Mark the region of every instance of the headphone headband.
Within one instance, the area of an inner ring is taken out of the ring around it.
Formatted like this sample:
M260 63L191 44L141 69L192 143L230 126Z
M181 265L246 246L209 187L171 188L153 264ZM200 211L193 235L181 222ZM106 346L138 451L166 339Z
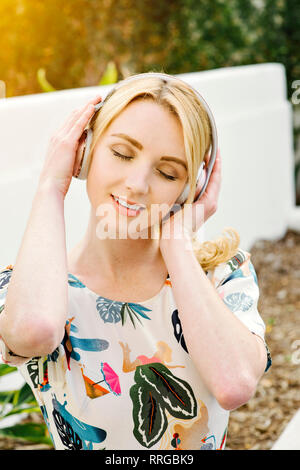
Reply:
M199 194L194 201L197 201L202 195L206 189L215 162L218 146L218 141L216 125L213 115L207 103L200 93L193 87L189 84L178 78L161 72L147 72L128 77L118 82L106 96L104 100L94 106L95 108L95 113L89 123L89 128L91 129L98 113L98 112L114 93L114 92L125 84L135 80L138 80L144 77L153 77L162 79L166 83L173 80L177 82L179 81L190 88L199 99L205 110L209 118L212 135L211 138L211 149L208 164L206 167L206 175L204 183ZM84 180L87 176L88 169L85 164L88 158L92 137L91 133L88 132L84 153L81 166L84 171L80 173L77 177ZM182 194L177 202L182 204L187 198L190 189L189 184L187 184ZM199 181L204 163L202 163L199 169L197 177L197 182Z

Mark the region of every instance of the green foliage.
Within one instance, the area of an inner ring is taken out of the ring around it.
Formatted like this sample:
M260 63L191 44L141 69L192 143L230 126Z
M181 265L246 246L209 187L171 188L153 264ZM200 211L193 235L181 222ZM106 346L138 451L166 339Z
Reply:
M16 367L12 367L8 365L4 364L0 364L0 377L4 375L8 374L17 370L17 368Z
M39 83L42 90L42 91L47 92L56 91L54 87L49 83L46 77L46 71L44 68L40 68L37 72L37 77L38 83Z
M265 62L281 62L286 67L288 83L288 97L292 94L291 83L300 76L299 44L300 36L300 5L298 0L170 0L166 2L155 2L148 0L67 0L63 2L48 0L0 0L0 79L6 83L6 96L12 96L47 91L83 87L116 82L120 78L129 74L151 70L162 71L172 74L206 70L224 67Z
M19 424L9 427L0 430L0 436L9 437L15 439L22 439L26 441L37 443L46 444L52 447L52 440L47 436L45 432L46 432L45 425L41 423L26 423L22 424Z
M103 75L100 80L97 86L112 84L117 82L118 80L118 72L115 63L111 60L107 65ZM40 68L37 72L37 80L43 92L49 92L56 91L56 90L49 82L46 77L46 71L44 68Z
M18 415L36 413L41 414L40 408L29 385L26 383L19 389L0 392L0 420L13 415ZM7 427L0 428L0 436L21 439L31 442L43 443L52 446L52 442L49 436L46 424L44 423L31 423L26 422ZM4 364L0 364L0 377L16 371L16 368Z
M118 72L115 63L112 61L110 61L107 66L105 71L101 79L98 84L99 86L104 85L112 84L117 82L118 80Z

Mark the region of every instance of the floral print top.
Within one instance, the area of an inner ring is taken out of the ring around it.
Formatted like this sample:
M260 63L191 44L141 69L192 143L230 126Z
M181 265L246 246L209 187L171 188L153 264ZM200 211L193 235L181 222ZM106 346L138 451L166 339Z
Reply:
M60 345L50 354L44 357L22 358L13 354L0 338L2 359L5 363L16 365L36 397L56 449L91 449L188 450L223 449L225 445L229 413L221 407L205 385L189 354L181 327L180 316L173 297L171 281L167 278L161 291L152 298L140 303L122 302L102 297L92 291L70 272L68 278L69 300L69 315L65 328L65 335ZM239 249L236 255L227 262L206 273L226 305L253 333L264 339L265 325L257 309L259 291L256 274L248 252ZM3 309L13 267L9 266L0 272L0 314ZM266 370L271 364L269 349Z

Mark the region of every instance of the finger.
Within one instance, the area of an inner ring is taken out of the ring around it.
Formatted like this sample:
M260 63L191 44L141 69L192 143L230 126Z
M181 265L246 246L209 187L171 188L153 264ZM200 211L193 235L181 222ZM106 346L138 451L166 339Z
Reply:
M212 169L211 175L216 171L220 171L220 151L218 147L216 154L216 158ZM209 153L206 153L204 158L205 166L204 168L208 169L207 168L210 160L210 156Z
M218 181L220 179L221 173L221 160L220 151L218 148L216 155L215 163L214 163L211 174L210 179L208 185L212 182Z
M220 191L221 185L221 161L219 149L216 156L216 158L215 163L213 167L207 187L205 192L209 198L210 197L216 200L218 197Z
M219 168L220 170L221 168L221 157L220 150L218 147L216 155L216 161L217 165Z
M76 114L80 114L86 107L92 104L92 105L96 105L98 103L102 100L102 97L99 95L97 95L92 98L86 103L84 105L74 109L72 114L76 116Z
M94 110L94 106L102 100L102 96L98 95L97 96L88 101L85 105L79 108L76 108L71 114L69 118L66 123L66 125L65 132L69 132L70 130L74 125L78 119L80 117L89 109L90 109Z
M77 108L74 109L68 117L61 128L60 127L59 133L65 134L69 132L70 130L74 125L80 116L87 110L89 106L93 106L100 102L103 98L99 95L97 95L97 96L88 101L84 106Z
M87 107L70 129L68 133L66 135L67 140L68 138L75 141L79 140L87 124L95 112L94 106L90 103Z

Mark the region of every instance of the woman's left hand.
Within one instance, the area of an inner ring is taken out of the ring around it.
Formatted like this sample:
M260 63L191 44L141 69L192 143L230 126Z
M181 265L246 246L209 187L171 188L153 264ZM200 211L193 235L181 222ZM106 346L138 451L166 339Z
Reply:
M206 190L199 200L192 204L186 205L170 217L161 225L160 234L160 247L166 246L171 239L178 239L182 238L187 239L192 239L200 228L217 210L217 205L221 184L221 164L220 151L218 149L214 166ZM199 195L201 188L199 183L196 189L195 198Z

